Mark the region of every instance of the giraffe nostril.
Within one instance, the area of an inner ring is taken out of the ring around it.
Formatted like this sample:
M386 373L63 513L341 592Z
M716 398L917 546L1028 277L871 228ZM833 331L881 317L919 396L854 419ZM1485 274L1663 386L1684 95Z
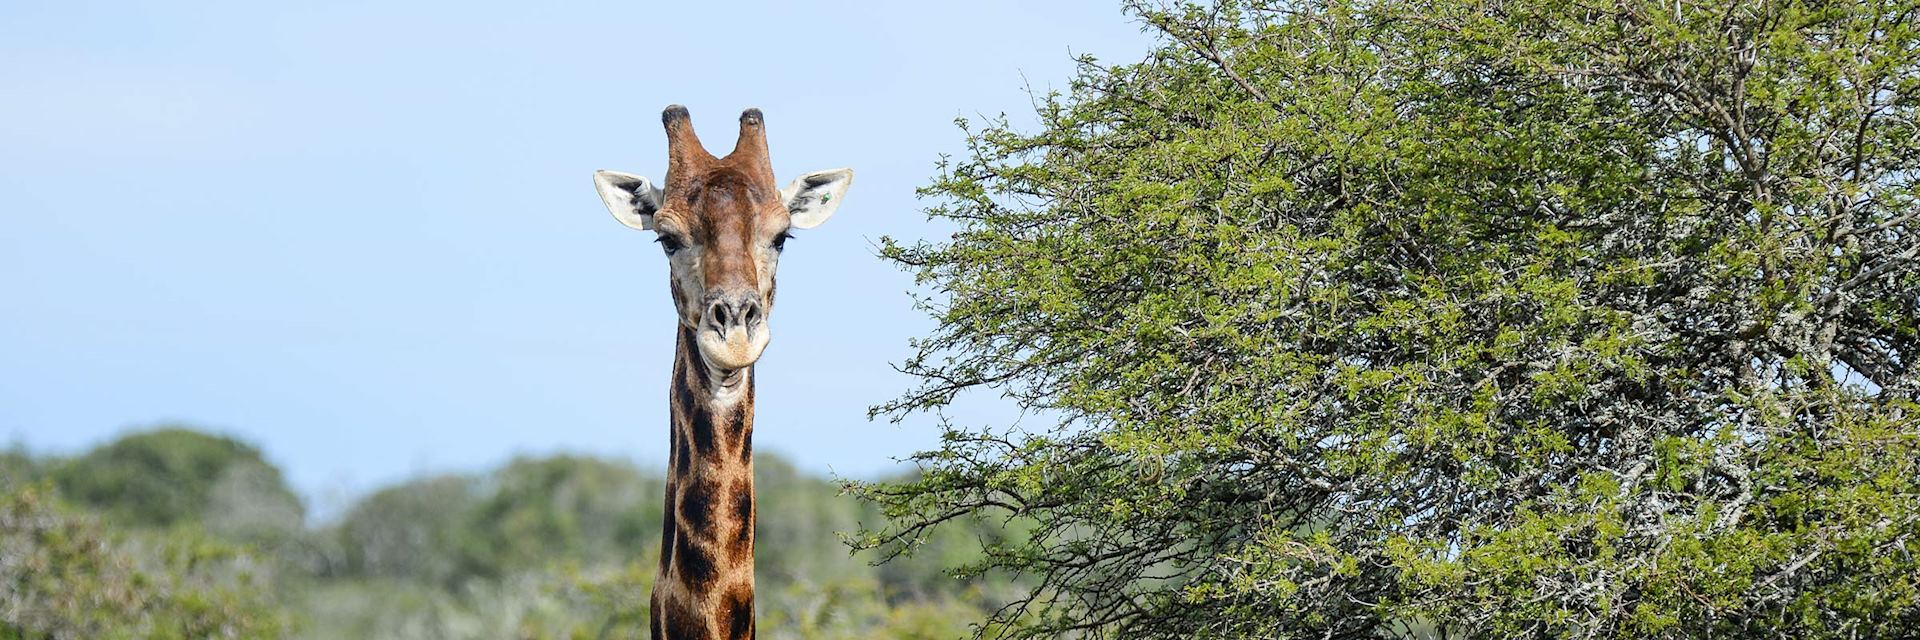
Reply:
M764 314L762 303L747 296L727 296L712 300L706 310L705 323L710 329L724 333L736 328L751 329L762 322Z

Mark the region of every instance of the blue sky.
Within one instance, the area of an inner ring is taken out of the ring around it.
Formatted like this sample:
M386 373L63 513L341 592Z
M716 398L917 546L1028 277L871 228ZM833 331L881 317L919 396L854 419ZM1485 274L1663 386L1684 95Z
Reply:
M0 6L0 435L38 451L70 453L157 421L189 421L259 443L321 511L345 496L420 473L480 469L521 453L584 452L662 461L672 325L664 262L646 234L621 228L600 206L588 176L601 167L660 177L666 160L657 113L668 103L686 103L706 138L724 147L741 108L764 109L777 176L850 165L858 179L832 221L793 240L782 264L773 343L760 365L757 444L811 469L861 478L895 468L892 460L937 441L929 421L867 422L864 410L909 386L889 365L908 355L907 340L931 326L905 295L911 279L873 256L878 237L942 237L914 197L940 154L962 148L953 118L1003 113L1030 122L1027 89L1065 88L1078 52L1117 62L1138 59L1152 43L1112 2L822 3L369 2L271 3L249 2L11 2ZM993 398L975 398L952 415L964 423L1006 422L1015 414Z

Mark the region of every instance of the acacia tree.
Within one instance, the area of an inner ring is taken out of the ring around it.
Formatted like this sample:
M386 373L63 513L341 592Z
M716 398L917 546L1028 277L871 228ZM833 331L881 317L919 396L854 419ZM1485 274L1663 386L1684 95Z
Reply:
M961 124L971 146L924 189L932 216L958 225L949 241L884 244L883 255L916 273L937 326L902 368L923 382L875 414L937 413L968 389L1004 394L1032 412L1022 425L952 426L912 481L857 486L892 518L860 542L901 552L941 524L979 516L1017 520L1031 532L960 570L1025 573L1036 587L995 617L1016 637L1703 637L1707 636L1892 637L1920 627L1920 127L1920 3L1681 0L1222 1L1204 5L1127 4L1160 43L1143 61L1110 67L1086 59L1070 91L1040 100L1038 129Z

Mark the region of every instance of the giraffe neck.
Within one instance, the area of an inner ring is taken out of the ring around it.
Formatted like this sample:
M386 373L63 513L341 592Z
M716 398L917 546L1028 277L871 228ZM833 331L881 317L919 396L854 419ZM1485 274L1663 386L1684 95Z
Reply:
M670 398L670 458L660 562L651 601L652 638L659 640L752 638L754 634L754 542L755 506L751 449L754 397L751 367L725 375L707 366L695 344L692 329L680 325Z

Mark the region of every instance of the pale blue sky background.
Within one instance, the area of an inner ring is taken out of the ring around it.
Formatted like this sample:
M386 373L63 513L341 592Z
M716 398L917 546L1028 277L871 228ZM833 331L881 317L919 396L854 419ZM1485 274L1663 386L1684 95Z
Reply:
M741 108L765 109L778 179L817 169L851 165L859 177L834 219L794 240L783 263L772 345L760 366L758 445L810 469L863 478L895 468L892 460L937 441L927 419L901 426L865 420L865 407L901 392L910 382L889 369L930 322L909 306L910 279L872 256L878 237L939 237L912 192L930 177L937 155L962 148L954 117L1004 112L1030 122L1027 86L1065 88L1077 52L1116 62L1138 59L1151 42L1112 2L389 2L64 2L0 2L0 434L37 451L73 453L130 429L172 419L204 425L259 443L322 512L346 496L419 473L487 468L516 454L574 450L662 461L672 320L662 259L646 234L623 229L605 213L590 185L590 171L607 167L659 177L665 165L659 108L680 101L723 154ZM1010 420L1010 410L984 398L954 416L972 423Z

